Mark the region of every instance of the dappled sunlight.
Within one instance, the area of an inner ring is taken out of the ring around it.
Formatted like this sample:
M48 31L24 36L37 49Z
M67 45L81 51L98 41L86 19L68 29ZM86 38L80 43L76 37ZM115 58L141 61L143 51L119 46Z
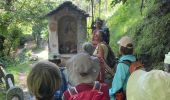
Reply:
M46 46L45 49L40 52L36 53L33 54L37 56L38 56L39 61L40 60L43 60L48 59L48 46Z

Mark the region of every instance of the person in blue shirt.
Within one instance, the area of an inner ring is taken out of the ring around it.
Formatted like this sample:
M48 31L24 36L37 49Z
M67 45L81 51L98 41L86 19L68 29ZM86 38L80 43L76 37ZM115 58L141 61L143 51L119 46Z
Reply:
M127 81L130 75L129 69L129 65L128 65L122 62L127 61L133 62L136 61L136 57L133 54L133 43L131 38L127 36L125 36L123 37L118 41L119 47L119 51L121 55L120 59L119 59L115 75L114 76L112 83L112 87L109 90L109 95L111 100L116 100L117 97L116 96L117 93L120 92L120 91L125 93L126 89Z

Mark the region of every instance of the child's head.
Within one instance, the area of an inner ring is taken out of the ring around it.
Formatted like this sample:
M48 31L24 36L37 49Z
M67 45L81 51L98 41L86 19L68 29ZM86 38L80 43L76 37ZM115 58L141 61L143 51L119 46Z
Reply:
M36 99L39 100L50 100L52 99L54 94L57 89L59 89L61 80L60 76L60 72L58 68L55 64L48 61L42 61L38 63L32 68L32 69L27 78L27 83L29 91L34 95L35 95Z
M120 53L124 55L128 55L133 54L133 42L131 38L127 36L122 37L118 42L119 46L119 49Z

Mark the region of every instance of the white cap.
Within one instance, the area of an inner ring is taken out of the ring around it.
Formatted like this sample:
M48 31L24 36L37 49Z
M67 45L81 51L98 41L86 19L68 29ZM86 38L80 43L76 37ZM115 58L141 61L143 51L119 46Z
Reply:
M129 36L125 36L123 37L117 42L120 46L127 47L127 44L133 44L132 38L128 37Z
M164 63L169 64L170 64L170 51L167 55L166 53L165 56Z

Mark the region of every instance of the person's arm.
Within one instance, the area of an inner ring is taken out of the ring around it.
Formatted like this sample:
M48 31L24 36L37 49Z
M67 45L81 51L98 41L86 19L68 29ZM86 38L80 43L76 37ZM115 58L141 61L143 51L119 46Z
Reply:
M104 60L104 50L101 45L100 43L99 45L98 52L98 56L99 58L103 58Z
M129 70L128 66L122 63L119 63L117 67L117 68L114 78L112 82L112 87L113 88L109 89L109 95L112 97L114 97L115 93L117 92L122 88L123 88L124 83L126 79L128 71L129 71L128 68Z

